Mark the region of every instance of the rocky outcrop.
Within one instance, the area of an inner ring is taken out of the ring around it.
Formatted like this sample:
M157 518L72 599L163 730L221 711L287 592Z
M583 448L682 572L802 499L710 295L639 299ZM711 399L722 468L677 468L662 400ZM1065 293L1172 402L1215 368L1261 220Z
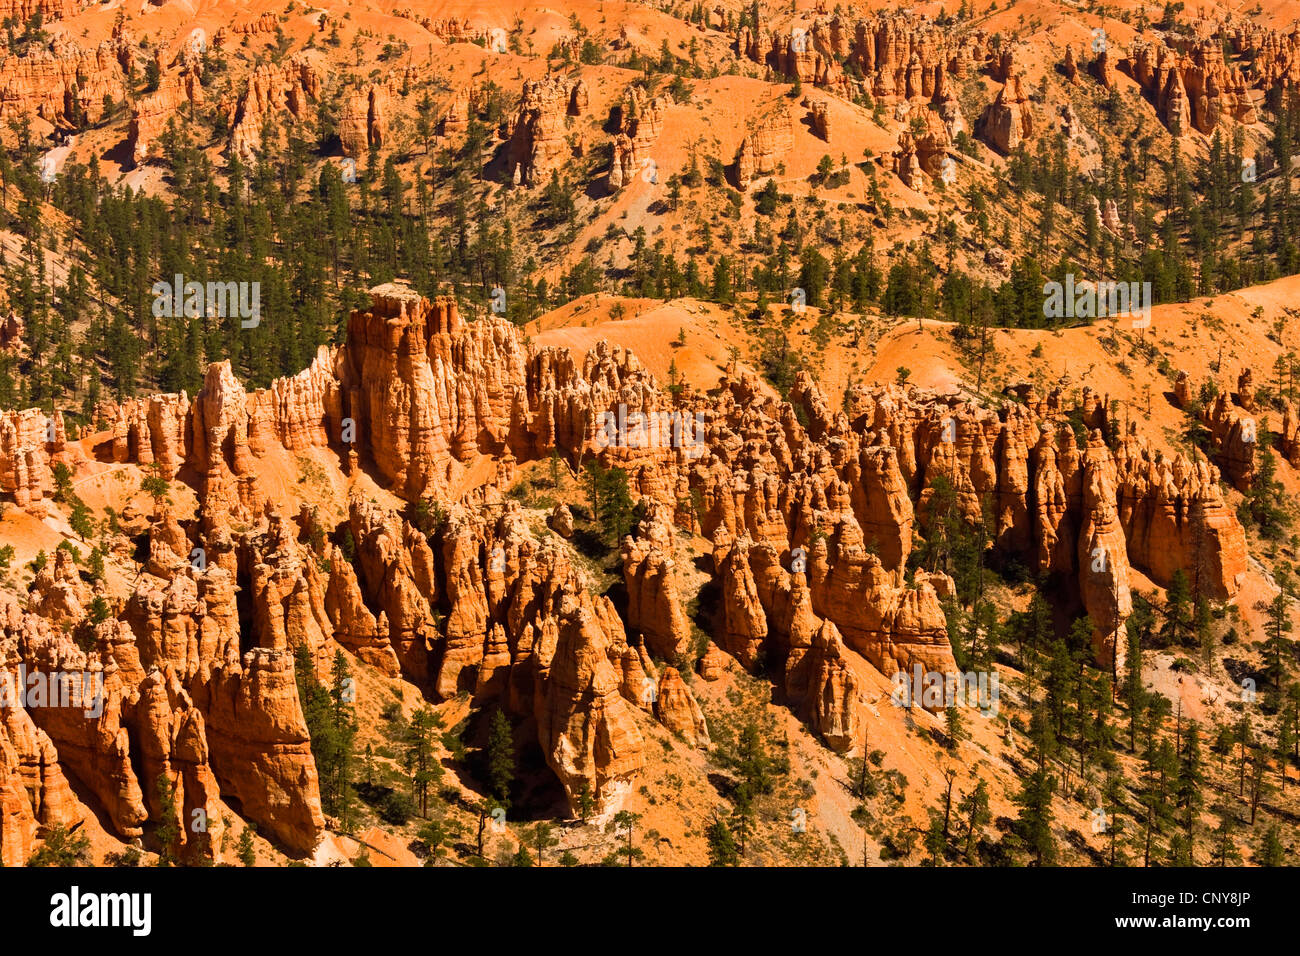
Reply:
M66 439L62 415L56 411L53 416L48 416L39 409L0 412L0 493L10 495L19 507L26 507L40 500L54 489L52 469L54 457L64 450Z
M547 526L562 538L568 539L572 537L575 531L574 521L572 512L566 504L558 503L547 518Z
M792 119L788 110L783 105L753 124L737 150L734 165L734 174L737 187L744 191L756 176L771 174L790 152L794 144Z
M85 615L91 600L91 589L82 581L71 552L61 548L55 550L53 558L38 571L32 581L29 608L35 613L57 625L69 625L79 622Z
M1030 568L1063 603L1089 612L1099 661L1119 666L1131 568L1165 585L1179 569L1216 600L1236 595L1245 575L1245 535L1217 489L1217 472L1209 462L1162 458L1132 433L1118 435L1107 398L1085 388L1077 408L1025 388L997 409L918 388L855 386L833 404L806 373L780 403L748 373L725 376L707 397L686 388L670 396L630 352L602 343L585 354L525 343L516 327L496 316L466 323L450 298L430 301L392 284L372 290L370 307L352 313L343 345L320 351L309 370L248 393L225 362L210 366L200 393L101 405L95 457L155 466L196 486L201 510L194 521L161 509L149 530L149 561L127 600L96 625L85 618L95 593L62 551L35 581L28 611L5 611L6 660L47 668L78 666L106 673L106 708L94 722L42 713L31 717L119 834L130 839L159 822L158 774L171 780L189 811L228 797L283 846L307 853L324 828L314 767L294 683L293 652L302 647L318 659L335 643L387 676L407 679L435 700L462 694L535 725L539 747L575 809L589 796L603 814L617 809L645 761L639 721L655 719L698 746L709 732L681 674L697 661L702 680L718 680L734 665L776 673L780 696L829 746L846 751L860 736L859 674L870 665L883 673L956 671L945 610L961 598L938 566L908 569L915 535L933 535L941 522L984 522L993 548ZM539 461L554 452L570 467L619 467L644 520L622 544L627 624L562 538L574 516L555 509L551 535L504 492L516 463ZM358 483L343 521L306 506L290 519L267 503L284 496L262 463L293 451L337 455L341 475L363 469L385 492ZM27 411L0 421L0 478L6 491L48 489L51 455L77 465L56 427L50 443L43 414ZM678 529L712 541L710 599L699 603L715 645L695 647L684 607L700 577L679 555ZM1 753L0 797L14 846L26 847L38 807L3 789L23 760ZM211 853L198 836L185 852Z
M1234 487L1243 492L1250 489L1255 475L1255 460L1259 427L1255 418L1233 404L1228 392L1220 392L1214 403L1201 409L1200 420L1209 432L1216 459L1225 476Z
M1247 569L1246 534L1220 492L1217 469L1202 458L1192 462L1180 455L1169 460L1131 436L1122 444L1116 457L1119 513L1131 561L1157 581L1168 585L1177 569L1185 572L1195 592L1212 600L1227 600L1237 593L1244 582Z
M1092 624L1092 640L1097 663L1117 677L1123 674L1127 642L1121 628L1132 610L1126 537L1120 521L1109 454L1098 433L1094 433L1087 452L1088 462L1085 466L1082 503L1083 522L1078 535L1078 559L1082 602Z
M398 677L401 672L401 664L390 640L387 615L381 609L377 616L366 603L357 573L351 562L341 548L331 545L326 554L331 569L328 588L325 597L325 608L332 625L335 639L363 661L389 677Z
M235 517L240 523L248 523L259 510L264 499L258 487L256 467L250 441L252 429L246 394L227 361L209 365L201 392L196 397L189 420L189 450L187 458L203 477L205 506L210 513L219 510Z
M1064 58L1061 67L1062 72L1071 84L1076 84L1079 72L1078 65L1075 57L1073 45L1067 44Z
M149 532L149 554L146 568L150 573L162 578L171 579L180 571L182 565L190 562L192 550L187 534L177 521L171 510L165 507L151 525ZM196 557L205 561L200 550Z
M217 858L225 829L220 787L211 767L206 727L202 712L197 708L173 672L152 670L141 685L135 711L142 778L155 784L150 790L148 808L151 819L164 823L165 809L156 786L158 779L166 779L172 789L174 815L170 820L179 835L182 856L196 862Z
M25 23L38 13L45 22L69 18L81 12L81 7L77 0L3 0L0 4L0 17L6 20L12 19L19 23Z
M290 451L343 445L343 396L339 381L340 369L338 349L321 345L311 366L293 376L274 380L268 388L250 393L246 399L250 424L249 443L254 454L260 456L277 444Z
M673 537L672 526L663 510L655 510L642 522L639 539L625 538L622 546L623 572L628 594L627 620L630 629L641 634L653 653L666 660L674 660L688 652L692 639L691 626L683 607L675 562L672 557Z
M249 76L245 91L236 98L229 98L223 103L230 131L230 151L247 165L255 161L265 123L273 116L282 122L286 117L293 121L303 120L320 96L323 78L319 67L307 56L296 56L279 65L267 64L260 66ZM357 157L364 153L350 153Z
M802 715L829 746L838 752L848 752L859 737L857 714L857 681L850 668L842 639L834 624L827 620L821 625L808 648L796 658L792 648L793 662L787 661L787 686L792 696L801 701Z
M439 131L444 136L455 137L463 134L467 131L470 117L476 113L473 88L459 87L454 93L450 104L446 112L441 119Z
M180 74L169 75L156 91L132 101L128 143L133 158L138 163L148 160L162 158L158 137L166 127L169 120L180 115L181 110L186 107L192 109L203 103L203 92L198 73L187 69Z
M57 752L57 761L81 781L117 836L129 840L164 820L158 779L166 779L173 790L179 830L177 850L185 858L214 858L222 834L223 797L232 797L261 830L293 852L310 853L323 831L315 769L294 678L292 652L300 643L318 649L330 634L320 599L325 585L314 563L277 515L232 542L223 529L205 536L198 560L187 561L189 538L165 509L150 531L150 565L119 614L95 624L86 617L91 593L62 549L38 576L25 614L12 605L0 619L0 649L9 648L3 659L71 687L68 704L31 706L31 715ZM249 618L241 628L235 577L248 595ZM90 651L83 651L57 627L77 632ZM240 654L246 635L263 644Z
M947 128L935 113L925 111L926 121L922 129L915 132L909 129L900 132L898 146L892 157L892 169L908 187L916 191L925 191L929 179L941 179L952 176L953 163L948 159L951 142Z
M690 744L697 747L707 747L711 743L704 715L699 705L676 669L672 667L665 667L661 675L654 701L655 718L672 732L678 734Z
M1245 19L1237 19L1228 30L1232 51L1248 64L1244 69L1253 87L1264 90L1270 97L1282 89L1300 87L1300 31L1293 30L1289 33L1271 29Z
M768 67L773 74L810 83L851 101L864 94L876 102L891 104L902 101L938 99L945 76L960 79L983 66L992 52L983 32L942 27L927 17L893 11L879 13L870 18L852 20L840 13L817 17L809 29L798 28L782 32L769 30L763 22L741 28L735 41L739 55Z
M260 646L272 650L293 652L304 645L314 652L332 636L332 624L324 607L325 574L318 556L297 542L299 528L292 522L285 520L271 507L265 514L266 526L241 535L239 551L240 568L248 572L248 593Z
M6 61L3 81L0 85L0 120L38 117L63 130L77 130L100 121L104 117L105 98L117 105L128 99L126 65L132 61L133 45L125 33L106 40L92 50L86 49L59 33L46 48L34 50L21 57L9 57Z
M837 615L856 626L870 626L864 618L854 618L845 612L855 583L854 572L830 582L827 556L814 548L811 558L795 557L791 563L805 570L785 571L774 546L755 544L743 537L726 546L721 529L715 539L715 565L719 570L724 595L740 599L734 615L729 601L725 606L728 647L747 668L762 658L781 660L785 676L785 691L795 709L834 749L847 749L856 737L856 680L848 667L839 630L821 615ZM874 632L861 631L860 651L887 674L895 671L880 652L896 635L891 626L903 623L898 614L900 606L896 600L874 623ZM889 638L881 640L882 632L889 632ZM946 633L942 644L947 651Z
M518 185L533 186L546 183L571 151L566 139L572 123L570 117L581 115L588 98L585 84L580 80L553 75L538 80L530 80L525 83L507 149L508 168Z
M94 418L102 434L93 450L97 459L117 463L135 462L145 467L156 467L163 478L174 479L187 460L191 445L188 433L188 426L191 404L184 392L179 394L155 395L122 403L102 402L96 406Z
M1008 155L1033 135L1033 119L1028 97L1024 91L1021 76L1014 74L1007 79L994 102L986 110L983 121L984 139L1001 152Z
M486 39L489 35L487 30L476 28L468 18L451 17L435 19L417 10L407 7L392 9L392 15L416 22L446 43L463 42L476 42Z
M1252 68L1253 85L1238 64L1225 62L1223 45L1207 38L1188 49L1176 49L1163 40L1152 42L1136 40L1127 59L1121 61L1120 68L1137 82L1171 131L1212 133L1225 118L1248 125L1258 121L1251 86L1266 93L1279 81L1266 69Z
M344 155L355 158L363 158L372 149L378 148L386 142L388 118L393 91L386 85L372 83L346 97L339 125L339 135Z
M613 122L616 128L613 144L613 160L608 182L611 191L616 191L631 182L632 178L640 172L652 182L657 182L658 176L651 154L651 147L662 131L666 109L670 101L664 96L648 97L640 87L631 86L624 101L613 109ZM585 99L585 85L582 92Z
M464 692L521 717L537 717L540 744L576 809L584 788L604 813L617 807L640 761L641 740L627 702L639 703L646 666L628 646L621 621L606 597L593 597L562 547L536 540L514 502L493 519L471 508L456 506L433 520L428 534L364 498L353 498L347 528L355 568L332 572L325 603L336 639L388 673L402 675L445 699ZM631 679L614 662L631 653L638 675ZM331 568L346 562L339 548L329 550Z
M76 799L58 761L58 753L48 734L36 725L24 705L11 697L0 710L0 861L5 867L24 866L34 849L38 827L52 827L59 824L70 825L76 818ZM13 645L6 643L0 670L0 680L7 681L12 694L23 688ZM16 615L17 607L10 604L0 615Z
M1280 431L1273 438L1273 444L1279 451L1282 457L1294 468L1300 468L1300 417L1294 404L1288 402L1285 407Z
M212 767L223 791L236 795L245 813L292 850L307 853L315 848L324 828L315 766L294 677L293 659L290 651L254 648L239 658L234 647L228 646L220 667L200 671L191 686L196 706L207 715L207 737L211 751Z
M348 345L340 374L345 411L356 427L357 446L370 456L383 479L408 499L452 493L466 472L466 465L482 454L499 453L511 435L525 380L525 352L513 328L505 321L464 324L451 297L428 301L407 290L390 285L372 291L372 308L351 313L348 329Z
M1101 50L1093 63L1091 69L1099 84L1106 90L1114 90L1117 84L1116 73L1109 50Z
M0 349L9 352L16 352L21 349L25 324L21 317L15 313L11 313L0 319Z
M940 90L937 97L938 104L935 110L950 140L955 142L960 134L967 130L967 124L959 100L956 95L955 84L943 79L940 85ZM947 74L941 75L946 78Z
M248 36L275 33L279 27L280 20L273 11L266 11L255 17L250 17L233 23L226 27L221 28L214 39L214 43L218 46L222 46L228 39L229 35L240 36Z
M829 108L825 100L816 100L811 103L809 107L810 112L809 117L810 126L815 134L829 144L831 140Z
M420 683L429 678L429 656L435 634L432 609L438 595L434 570L435 556L425 536L405 521L358 497L350 500L348 530L353 543L355 578L360 586L355 593L350 587L353 572L343 571L344 581L337 585L331 580L332 605L341 610L353 604L352 613L340 618L348 628L338 635L340 640L391 673L399 670ZM461 565L453 550L447 549L449 588L459 586L453 574ZM448 686L439 685L439 691L449 697L456 689L454 674ZM450 630L458 621L449 621Z
M558 608L558 623L554 637L539 647L538 678L540 691L536 697L536 717L540 742L549 765L564 786L573 808L584 794L594 800L596 817L608 816L617 809L643 763L643 742L632 715L632 709L620 692L620 678L608 658L608 636L600 614L573 595L567 595Z
M1257 411L1256 392L1253 381L1253 371L1248 367L1242 370L1238 377L1236 393L1233 397L1237 405L1247 412L1252 414Z

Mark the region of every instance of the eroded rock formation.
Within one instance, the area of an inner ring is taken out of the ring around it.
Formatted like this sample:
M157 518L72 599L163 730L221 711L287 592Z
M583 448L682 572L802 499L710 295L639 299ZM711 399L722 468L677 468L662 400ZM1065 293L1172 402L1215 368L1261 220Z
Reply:
M531 186L547 183L553 171L560 167L566 154L571 152L566 140L571 123L570 117L579 116L586 107L589 98L583 81L553 75L525 83L507 150L508 166L517 184Z
M385 84L371 83L346 97L339 125L340 141L345 155L355 159L365 156L371 149L383 146L387 135L387 121L393 91Z
M253 163L260 145L264 125L270 117L289 118L293 121L304 119L311 105L319 99L323 78L319 68L313 60L305 56L296 56L279 65L268 64L258 67L249 77L243 94L228 99L223 103L230 130L230 150L245 163ZM364 151L348 155L362 156Z
M813 84L850 100L865 94L878 102L889 104L901 101L941 99L945 75L960 79L983 66L991 54L987 38L981 31L958 31L941 27L927 17L893 11L853 20L839 13L816 17L810 29L796 28L787 32L770 31L763 22L740 29L735 44L739 55L766 66L775 74Z
M1013 152L1034 134L1033 118L1028 97L1024 90L1021 75L1011 74L995 100L986 110L983 127L984 135L988 142L1004 154Z
M1188 49L1171 47L1166 41L1137 41L1120 68L1137 82L1171 131L1185 134L1194 130L1207 134L1212 133L1224 118L1251 125L1258 120L1251 86L1268 92L1281 80L1281 76L1272 74L1267 65L1256 63L1253 73L1256 84L1251 84L1238 64L1225 62L1223 45L1207 38Z
M128 98L127 66L132 62L134 45L127 33L120 32L91 49L85 49L60 33L44 48L36 49L23 56L6 58L3 83L0 87L0 119L41 117L55 127L66 130L80 129L103 118L106 96L111 103L121 104Z
M774 666L790 707L834 749L848 750L860 736L859 670L954 672L945 607L957 599L955 582L935 569L908 570L915 532L929 533L939 519L988 520L993 547L1025 564L1090 614L1099 661L1121 666L1131 567L1166 585L1180 569L1214 599L1235 595L1245 573L1245 539L1208 462L1159 456L1133 433L1116 435L1105 398L1086 389L1076 414L1089 436L1080 444L1060 395L1024 395L996 410L918 388L854 386L838 408L803 374L785 404L766 397L750 375L726 376L714 394L667 394L631 353L602 343L586 354L524 344L516 327L496 316L466 323L450 298L431 301L393 285L373 289L371 306L351 314L345 344L321 350L309 369L248 393L224 362L211 365L196 397L158 395L97 409L96 458L193 475L201 513L183 522L163 509L148 527L148 562L128 597L91 625L87 608L99 597L62 550L36 578L27 610L5 610L2 645L9 665L104 674L104 708L95 718L41 711L30 715L42 738L15 716L0 740L0 832L14 855L23 852L41 815L59 813L61 786L53 770L23 770L45 749L86 784L119 835L131 839L159 822L158 776L170 781L184 810L215 814L227 796L286 848L308 853L324 829L314 765L295 686L293 656L300 647L320 660L337 644L386 676L408 679L438 700L464 693L534 724L543 754L575 807L589 797L603 815L617 808L645 762L640 721L656 720L697 747L708 743L708 728L680 668L697 664L702 680L719 680L730 666ZM516 462L537 461L554 451L570 465L591 459L623 469L644 518L621 544L627 617L595 590L562 534L573 533L573 513L554 509L551 536L502 493ZM341 523L302 503L294 518L281 515L259 461L293 451L336 456L343 475L362 465L412 510L353 494ZM52 486L51 455L78 466L56 421L30 411L0 421L0 475L5 493L27 508ZM711 642L699 647L683 603L695 572L677 563L683 533L711 541L713 606L701 608ZM182 852L211 855L212 832L183 845ZM38 777L51 800L33 798ZM83 653L64 631L82 633Z
M741 189L746 189L756 176L772 174L794 146L793 121L787 108L782 104L753 124L738 148L734 164L736 185Z
M640 172L652 182L657 182L658 178L651 152L652 145L662 131L665 113L670 100L665 96L647 97L640 87L634 86L629 89L625 102L614 109L614 123L618 131L614 136L613 159L608 182L611 191L616 191L631 182L632 178ZM574 91L575 100L580 92L585 109L586 91L583 87Z

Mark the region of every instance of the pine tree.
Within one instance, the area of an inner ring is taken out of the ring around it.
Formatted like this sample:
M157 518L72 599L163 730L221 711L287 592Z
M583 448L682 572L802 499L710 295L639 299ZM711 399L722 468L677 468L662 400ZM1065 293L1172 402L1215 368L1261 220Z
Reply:
M1137 630L1130 620L1128 628L1128 651L1126 659L1126 669L1122 695L1129 712L1129 750L1136 750L1136 730L1146 708L1147 696L1142 677L1142 662L1140 638Z
M1258 808L1261 802L1275 789L1266 776L1266 772L1268 768L1268 749L1262 745L1256 745L1250 749L1250 826L1254 825Z
M586 462L584 482L591 505L592 513L601 527L606 544L616 544L631 531L633 520L633 503L629 489L627 473L621 467L606 468L593 458Z
M706 832L709 856L709 866L714 867L738 866L740 859L740 853L726 821L715 812L712 822Z
M42 846L29 857L27 865L33 867L69 867L86 865L89 859L90 843L88 836L83 832L70 833L64 824L60 823L54 825L45 836Z
M180 829L177 821L178 813L175 796L175 790L165 773L160 773L155 782L158 797L160 818L155 834L160 846L157 866L164 867L175 865L177 861L177 851L180 838Z
M725 256L720 256L714 267L712 284L711 297L715 302L727 303L733 301L733 294L731 272L731 265L729 259Z
M616 813L613 822L614 828L616 832L622 831L626 832L624 848L621 852L626 858L628 867L632 867L636 859L644 858L644 852L634 845L634 829L641 819L641 814L625 810Z
M404 765L410 775L413 797L422 817L427 818L429 813L429 796L432 788L436 787L445 772L434 754L434 733L443 727L442 719L426 706L415 711L405 731Z
M772 766L758 723L750 719L742 728L737 747L736 768L741 778L741 787L751 796L770 793L773 787Z
M490 792L501 805L508 808L510 791L514 781L516 772L513 733L510 723L500 709L496 708L492 714L487 745L487 770Z
M591 792L590 786L584 782L579 791L577 799L577 808L580 820L585 822L595 808L595 800Z
M256 852L253 837L256 827L251 823L247 823L241 833L236 846L236 855L244 867L253 867L256 863Z
M1212 625L1212 617L1209 604L1204 598L1199 598L1196 603L1193 621L1193 626L1207 672L1211 672L1215 645L1215 640Z
M330 752L326 770L330 773L329 789L334 813L340 818L340 827L345 832L350 831L352 812L355 804L353 786L354 742L358 727L353 701L355 695L353 678L346 657L341 650L336 650L333 662L333 677L329 693L331 708L331 727Z
M543 821L534 825L530 840L531 844L537 851L537 866L544 866L544 855L546 850L558 845L560 841L554 834L550 824Z
M1180 646L1190 629L1190 618L1189 613L1191 606L1190 586L1186 575L1180 567L1173 573L1170 585L1167 590L1164 613L1165 620L1160 632L1161 637L1168 645Z
M1241 865L1242 858L1235 841L1237 822L1234 810L1225 803L1215 807L1215 811L1219 818L1219 823L1214 832L1212 859L1215 866L1222 867Z
M1203 793L1206 781L1201 755L1199 725L1193 720L1188 726L1185 740L1179 756L1175 786L1175 805L1182 810L1182 826L1187 843L1187 852L1189 863L1194 863L1194 854L1196 825L1204 800Z
M945 709L946 734L948 750L953 753L958 752L961 742L968 736L960 710L956 705L951 705Z
M295 679L321 787L322 805L326 812L339 817L341 828L350 828L353 803L352 782L353 743L357 729L350 672L345 656L336 651L331 685L328 689L319 681L309 648L303 643L295 652Z
M1280 694L1287 671L1287 662L1290 658L1292 642L1288 637L1293 627L1290 612L1290 575L1283 570L1278 571L1280 590L1268 605L1265 629L1266 638L1262 645L1265 663L1264 671L1275 694Z
M924 847L929 856L925 866L941 866L946 854L947 841L944 835L943 815L932 809L929 813L930 821L925 831L924 840Z
M737 790L733 798L734 807L730 817L730 824L735 835L738 839L738 846L740 855L745 856L749 837L753 832L756 822L756 811L754 806L752 789L746 784L742 784Z
M989 806L989 794L986 782L980 779L974 790L964 796L958 805L958 811L964 820L964 829L962 849L962 859L969 863L975 862L975 851L982 834L983 828L991 822L992 816Z
M1255 855L1255 861L1259 866L1270 867L1276 867L1284 865L1285 859L1285 851L1281 839L1278 824L1272 824L1264 832L1260 839L1260 843Z
M1013 798L1015 804L1021 808L1016 824L1018 835L1037 866L1049 866L1055 864L1058 852L1056 839L1052 831L1054 816L1051 806L1056 779L1041 769L1028 776L1021 791Z

